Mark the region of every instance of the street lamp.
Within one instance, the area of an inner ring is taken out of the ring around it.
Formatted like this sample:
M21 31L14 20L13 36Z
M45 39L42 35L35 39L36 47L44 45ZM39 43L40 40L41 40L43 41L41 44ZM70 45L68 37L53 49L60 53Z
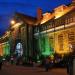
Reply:
M16 23L15 20L11 20L11 23L12 25Z
M10 24L11 22L11 27L14 28L15 28L23 24L23 22L22 21L18 22L14 21L16 20L11 20Z

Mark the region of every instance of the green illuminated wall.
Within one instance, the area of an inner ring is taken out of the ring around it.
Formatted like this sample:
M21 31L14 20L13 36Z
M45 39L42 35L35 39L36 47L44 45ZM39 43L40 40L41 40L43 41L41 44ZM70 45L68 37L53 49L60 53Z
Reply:
M44 36L40 36L38 41L39 43L38 42L39 45L40 53L45 56L48 55L52 55L54 53L53 46L53 40L49 39L49 36L47 35L42 35Z
M6 44L6 55L9 55L10 53L10 45L8 44Z
M3 46L3 55L9 55L10 53L10 45L8 43L4 43Z

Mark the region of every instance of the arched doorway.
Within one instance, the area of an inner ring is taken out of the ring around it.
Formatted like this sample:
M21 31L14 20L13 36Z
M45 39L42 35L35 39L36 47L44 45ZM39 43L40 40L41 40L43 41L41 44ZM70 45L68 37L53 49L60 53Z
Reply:
M20 43L19 41L16 45L15 54L18 56L22 56L23 54L23 49L21 41Z

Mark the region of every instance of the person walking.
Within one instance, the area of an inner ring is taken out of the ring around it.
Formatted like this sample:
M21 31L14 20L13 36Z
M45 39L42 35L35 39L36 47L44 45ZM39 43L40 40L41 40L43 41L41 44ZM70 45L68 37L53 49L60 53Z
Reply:
M48 72L49 68L50 61L48 57L45 59L45 71Z
M2 57L0 55L0 71L2 68Z
M75 65L74 67L75 63L74 64L75 60L75 45L73 43L72 45L72 51L69 55L67 59L68 59L67 70L68 75L75 75L74 73L75 71L74 72L75 68L74 70Z

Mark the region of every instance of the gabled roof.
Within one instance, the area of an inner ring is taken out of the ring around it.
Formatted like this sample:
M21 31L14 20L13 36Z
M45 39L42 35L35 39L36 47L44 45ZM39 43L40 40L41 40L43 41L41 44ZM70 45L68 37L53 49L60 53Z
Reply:
M45 13L41 15L43 16L42 18L39 23L38 20L38 19L30 16L19 13L16 13L16 15L20 17L23 21L29 25L35 26L36 25L43 24L51 20L51 19L56 19L64 15L73 10L75 10L75 6L70 6L72 7L66 7L63 11L59 12L53 11L55 12L49 13ZM57 11L59 7L62 7L63 6L60 6L57 8L55 10L57 9ZM63 8L61 8L61 9L62 9ZM55 17L56 18L54 18L54 17Z
M70 7L62 5L54 9L55 11L54 10L55 15L55 19L56 19L68 13L74 9L75 7L73 6Z
M41 21L41 24L43 24L50 20L54 18L54 13L46 13L42 15L44 16L43 17Z
M37 21L37 19L33 17L26 15L20 13L16 13L16 16L20 17L24 22L30 25L35 25L35 24Z

